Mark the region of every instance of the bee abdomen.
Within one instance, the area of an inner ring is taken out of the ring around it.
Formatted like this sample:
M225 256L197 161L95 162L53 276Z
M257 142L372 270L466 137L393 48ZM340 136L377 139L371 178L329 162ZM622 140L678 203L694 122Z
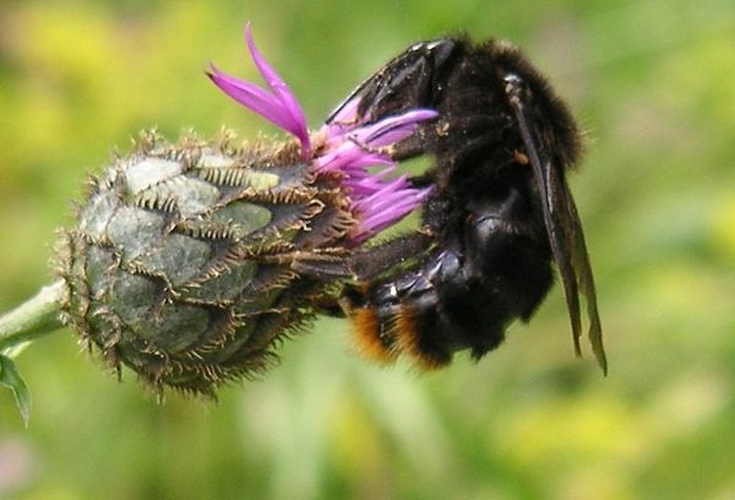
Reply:
M399 355L408 355L421 369L434 369L449 365L456 351L469 350L472 358L477 360L502 343L506 327L516 319L527 320L539 304L552 284L549 250L523 230L526 224L516 221L499 224L488 223L496 209L482 209L466 222L461 243L453 239L445 248L431 251L421 265L410 271L352 289L344 295L345 308L354 320L358 347L368 357L383 363L393 362Z
M442 314L442 300L433 281L442 268L442 264L449 262L445 252L441 252L425 266L413 272L407 273L393 280L368 284L361 289L351 288L343 297L345 307L354 323L357 347L361 353L373 360L384 364L393 362L402 354L411 358L420 368L428 370L440 368L451 362L453 353L462 341L454 329L450 318Z

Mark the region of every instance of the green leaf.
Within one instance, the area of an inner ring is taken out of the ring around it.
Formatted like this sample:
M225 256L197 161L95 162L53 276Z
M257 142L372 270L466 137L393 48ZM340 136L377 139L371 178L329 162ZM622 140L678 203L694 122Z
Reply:
M30 394L27 386L18 372L15 364L12 359L0 353L0 385L7 387L13 392L17 406L26 427L28 426L30 416L31 404Z

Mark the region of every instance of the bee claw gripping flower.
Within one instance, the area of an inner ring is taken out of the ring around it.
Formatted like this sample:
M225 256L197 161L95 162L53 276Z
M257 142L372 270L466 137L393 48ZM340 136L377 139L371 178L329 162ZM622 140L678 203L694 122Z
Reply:
M412 187L404 177L388 177L396 165L390 155L390 146L412 134L417 123L436 117L434 111L417 109L368 124L360 123L350 105L317 132L309 133L302 109L291 91L257 51L248 26L246 33L248 48L269 89L228 76L213 67L208 77L225 93L294 136L291 140L273 144L237 145L229 134L207 142L188 134L172 145L152 132L143 133L130 155L116 158L110 168L91 183L88 198L79 209L77 227L64 233L57 257L59 273L67 288L62 305L63 319L114 366L127 365L158 391L167 385L187 392L214 395L214 389L226 381L255 375L273 363L276 343L311 319L321 298L335 286L329 280L299 273L294 262L316 256L338 258L415 209L430 191Z

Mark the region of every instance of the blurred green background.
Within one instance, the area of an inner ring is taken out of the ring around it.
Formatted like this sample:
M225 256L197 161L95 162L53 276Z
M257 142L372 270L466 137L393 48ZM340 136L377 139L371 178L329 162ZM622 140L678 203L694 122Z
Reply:
M169 395L161 406L126 371L121 384L65 330L37 342L17 360L35 397L30 427L25 431L9 391L0 391L0 498L36 499L353 498L491 498L626 499L735 498L735 5L732 0L506 1L354 0L342 4L330 1L71 1L4 2L0 11L0 310L12 308L49 280L48 258L55 228L72 223L69 199L78 198L86 172L101 170L115 146L125 152L137 130L155 125L172 139L188 126L211 136L225 123L247 137L272 128L219 93L202 74L209 61L246 78L257 79L242 42L242 25L251 19L258 46L300 97L314 128L352 87L411 42L463 30L478 38L503 37L522 45L574 107L591 140L581 174L571 180L586 229L594 265L610 363L610 375L604 379L589 354L581 361L574 358L563 296L555 289L530 325L514 326L505 345L476 366L461 355L450 370L420 376L406 364L383 370L360 359L351 348L348 324L326 320L282 348L283 364L261 381L225 389L218 405Z

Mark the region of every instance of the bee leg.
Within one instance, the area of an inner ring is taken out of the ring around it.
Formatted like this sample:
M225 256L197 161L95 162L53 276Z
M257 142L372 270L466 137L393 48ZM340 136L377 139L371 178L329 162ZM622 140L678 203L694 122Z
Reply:
M361 249L348 259L348 265L355 280L362 281L373 279L389 270L407 263L419 255L423 254L431 244L432 238L428 232L417 231L413 233L395 238L381 243L375 246Z
M302 256L290 263L291 268L303 276L321 281L328 281L344 278L359 282L366 282L425 253L431 242L431 236L426 232L417 232L392 239L372 247L358 249L349 256L339 256L315 254L311 256ZM332 317L342 318L350 314L362 299L361 285L345 283L339 294L339 299L329 294L313 302L312 306L317 313Z
M398 237L381 243L377 245L354 250L350 256L340 256L317 254L309 256L302 256L290 263L292 269L303 275L321 280L328 279L346 278L358 281L369 280L424 253L429 246L432 239L429 233L418 231L411 234Z

